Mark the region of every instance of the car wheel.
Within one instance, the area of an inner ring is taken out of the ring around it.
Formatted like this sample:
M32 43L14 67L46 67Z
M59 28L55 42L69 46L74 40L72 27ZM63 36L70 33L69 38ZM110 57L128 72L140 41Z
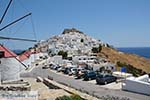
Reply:
M107 83L105 80L104 84L106 85Z

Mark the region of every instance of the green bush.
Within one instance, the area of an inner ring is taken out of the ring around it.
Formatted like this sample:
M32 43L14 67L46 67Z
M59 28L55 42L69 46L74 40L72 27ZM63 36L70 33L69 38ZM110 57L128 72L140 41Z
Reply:
M73 100L68 96L65 95L61 97L58 97L54 100Z
M78 95L74 95L76 94L72 95L71 96L71 100L84 100Z
M100 46L99 44L98 51L101 52L102 48L101 44Z
M126 64L119 61L117 61L117 65L120 67L126 66Z
M84 41L84 39L82 39L79 41L83 43Z
M58 54L58 55L62 55L62 58L65 59L67 58L68 54L68 53L63 51L59 51Z
M98 51L97 47L93 47L92 50L93 53L98 53Z
M93 47L92 50L93 53L98 53L98 48L97 47Z
M97 53L101 52L102 48L102 46L100 44L99 47L93 47L92 50L93 53Z
M142 71L142 69L135 68L135 67L129 64L123 63L119 61L118 60L117 65L120 67L126 67L126 72L129 73L133 74L133 76L137 76L135 77L140 76L146 74L146 72Z
M65 96L58 97L54 100L85 100L83 99L78 95L74 94L70 96L63 95Z

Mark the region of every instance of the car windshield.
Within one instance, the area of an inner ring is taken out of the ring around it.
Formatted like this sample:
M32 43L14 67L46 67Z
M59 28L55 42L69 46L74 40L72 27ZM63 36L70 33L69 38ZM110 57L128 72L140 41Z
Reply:
M103 78L105 76L103 75L98 75L99 78Z

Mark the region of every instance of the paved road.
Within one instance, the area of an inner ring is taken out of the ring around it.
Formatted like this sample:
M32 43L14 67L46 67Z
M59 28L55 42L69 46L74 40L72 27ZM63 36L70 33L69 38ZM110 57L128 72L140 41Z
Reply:
M74 88L95 96L100 98L109 96L117 97L121 98L118 100L150 100L150 96L148 96L140 94L130 92L119 90L115 90L107 89L103 88L98 85L93 84L85 81L80 80L76 80L70 77L58 74L54 72L49 69L43 69L40 67L36 67L38 68L34 68L31 72L21 74L21 77L32 77L36 78L38 76L45 77L49 77L47 76L53 77L54 80L60 83L70 86Z

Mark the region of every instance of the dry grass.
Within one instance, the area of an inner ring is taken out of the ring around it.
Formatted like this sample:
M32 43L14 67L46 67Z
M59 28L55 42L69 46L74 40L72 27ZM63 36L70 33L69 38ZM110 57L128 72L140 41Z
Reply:
M107 57L110 61L110 62L117 63L115 62L119 61L123 63L129 64L135 67L136 68L141 69L146 72L149 73L150 71L150 59L147 59L143 57L141 57L137 55L125 53L120 52L116 50L109 48L103 47L101 53L99 53L99 56L103 56Z

